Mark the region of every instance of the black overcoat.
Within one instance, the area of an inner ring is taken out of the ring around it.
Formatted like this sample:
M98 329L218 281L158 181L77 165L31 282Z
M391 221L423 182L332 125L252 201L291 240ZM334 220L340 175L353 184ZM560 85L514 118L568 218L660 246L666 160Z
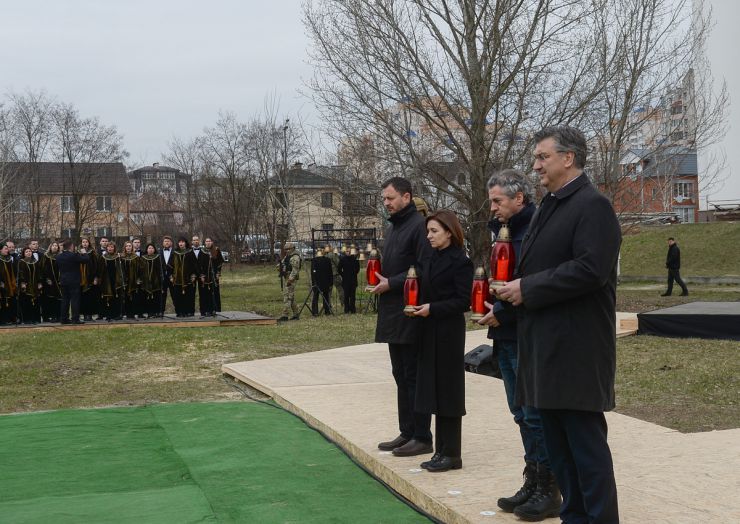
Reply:
M464 351L466 330L464 313L469 309L473 275L473 264L461 248L451 246L441 251L436 251L422 263L421 276L421 287L422 303L430 303L430 315L422 320L422 346L419 354L416 397L416 411L423 413L432 413L443 416L461 416L465 414L465 390Z
M340 257L338 268L338 272L342 279L342 286L349 289L352 288L356 288L358 284L358 275L360 268L359 262L354 255L348 255Z
M666 268L670 269L679 270L681 265L680 258L680 250L677 244L675 243L669 246L667 254L666 263Z
M620 227L611 204L583 174L552 195L547 195L533 218L522 245L522 256L518 266L524 304L518 308L518 343L517 400L519 404L545 409L567 409L591 411L609 411L615 406L614 384L616 363L615 312L616 269L621 238Z
M313 258L311 265L312 283L320 289L322 290L326 290L332 287L333 283L332 265L330 259L325 256L318 256Z
M404 304L403 289L409 267L413 265L418 269L422 261L432 255L432 249L426 238L426 226L424 217L417 212L415 204L411 201L408 206L389 218L391 225L385 232L381 264L382 275L388 278L390 289L379 296L375 341L398 344L418 344L420 319L407 317L403 312Z

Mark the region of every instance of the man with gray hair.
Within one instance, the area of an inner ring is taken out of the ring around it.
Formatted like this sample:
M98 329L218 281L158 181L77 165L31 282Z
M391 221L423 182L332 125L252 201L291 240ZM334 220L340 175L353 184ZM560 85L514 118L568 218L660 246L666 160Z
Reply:
M597 190L584 172L587 150L586 138L579 130L565 126L546 128L535 134L534 168L548 193L533 217L523 242L515 279L498 289L498 297L518 307L518 363L515 398L519 404L539 408L548 457L563 497L560 517L565 523L619 523L617 493L604 413L615 407L616 332L615 327L616 272L621 233L615 212L609 200Z
M515 399L517 364L517 324L515 308L508 302L497 299L493 305L486 303L492 309L477 323L489 326L488 337L494 340L499 365L504 383L508 406L520 431L524 450L524 485L512 496L498 499L497 505L506 512L513 512L518 516L529 521L538 521L559 515L561 497L551 471L545 448L539 414L537 408L519 405ZM490 204L491 217L488 226L497 238L503 225L507 225L517 261L520 255L522 242L535 211L533 186L527 176L513 168L493 173L487 184Z

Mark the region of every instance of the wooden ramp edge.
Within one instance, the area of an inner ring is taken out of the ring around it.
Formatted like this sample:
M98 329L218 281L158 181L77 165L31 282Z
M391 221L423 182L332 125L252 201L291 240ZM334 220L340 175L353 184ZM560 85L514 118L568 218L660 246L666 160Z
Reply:
M0 333L42 332L71 331L137 326L144 327L185 328L220 327L247 325L275 325L277 322L275 318L267 317L250 312L232 311L218 312L216 317L201 318L197 316L186 319L177 318L173 315L167 315L162 319L150 319L106 321L95 321L77 325L73 324L49 323L30 325L14 325L0 326Z

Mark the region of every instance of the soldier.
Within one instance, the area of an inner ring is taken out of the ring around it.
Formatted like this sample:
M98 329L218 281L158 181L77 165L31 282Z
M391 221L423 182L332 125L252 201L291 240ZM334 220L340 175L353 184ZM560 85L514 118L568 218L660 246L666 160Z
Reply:
M279 267L280 273L280 277L286 279L283 288L283 299L284 307L282 315L278 320L281 321L294 320L298 320L298 307L295 302L295 284L299 277L301 262L300 256L295 252L295 245L291 242L287 242L285 246L286 255L282 260ZM293 315L289 317L292 310Z

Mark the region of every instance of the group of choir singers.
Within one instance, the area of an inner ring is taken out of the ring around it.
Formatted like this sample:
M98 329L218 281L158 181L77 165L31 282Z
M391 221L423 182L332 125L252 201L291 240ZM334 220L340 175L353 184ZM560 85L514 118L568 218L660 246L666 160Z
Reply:
M139 239L124 242L120 250L115 243L104 237L100 239L100 248L96 249L90 238L81 238L77 252L87 255L87 261L79 264L80 278L80 313L86 321L101 320L139 319L161 317L164 313L169 290L177 317L193 317L195 313L195 297L198 292L200 313L202 317L212 316L221 309L219 282L223 258L219 249L210 238L205 238L205 246L201 246L199 236L192 237L192 245L182 236L174 248L171 236L164 236L160 250L151 242L142 247ZM53 241L44 252L34 240L16 253L13 242L0 242L0 324L57 322L65 315L61 311L62 297L59 268L56 259L61 251L61 243Z

